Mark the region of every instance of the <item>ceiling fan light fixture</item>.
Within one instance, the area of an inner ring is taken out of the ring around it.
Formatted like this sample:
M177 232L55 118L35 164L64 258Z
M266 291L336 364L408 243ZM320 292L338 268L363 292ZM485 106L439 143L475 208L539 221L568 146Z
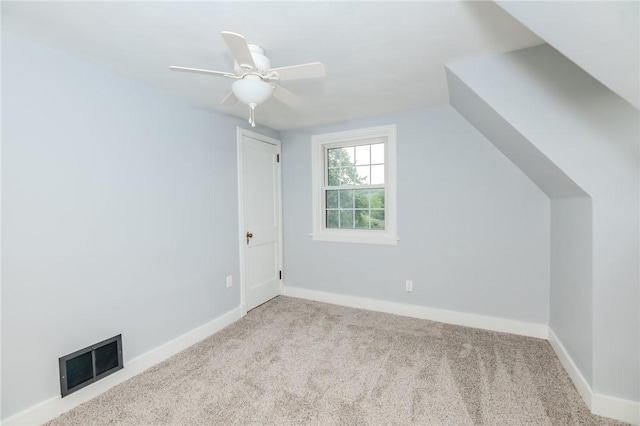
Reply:
M232 91L238 100L248 105L255 104L253 105L258 105L266 101L271 95L273 93L274 87L270 84L262 80L259 76L251 75L247 75L242 79L235 81L232 85Z
M178 66L170 66L170 70L185 72L206 74L234 79L235 81L231 86L232 91L222 100L221 105L232 105L239 101L250 106L249 123L255 128L254 114L256 106L265 102L273 94L276 99L288 105L297 105L300 101L295 95L275 82L295 79L325 77L325 69L323 63L317 62L281 67L272 69L269 58L265 56L264 51L259 45L248 43L242 35L224 30L222 36L234 59L234 73Z

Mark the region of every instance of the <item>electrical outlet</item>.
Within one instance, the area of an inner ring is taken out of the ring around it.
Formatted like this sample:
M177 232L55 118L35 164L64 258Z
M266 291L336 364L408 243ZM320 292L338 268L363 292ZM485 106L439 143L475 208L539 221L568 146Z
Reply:
M411 280L407 280L405 284L405 288L406 292L412 292L413 290L413 282Z
M233 278L231 275L226 277L226 287L228 288L232 286L233 284Z

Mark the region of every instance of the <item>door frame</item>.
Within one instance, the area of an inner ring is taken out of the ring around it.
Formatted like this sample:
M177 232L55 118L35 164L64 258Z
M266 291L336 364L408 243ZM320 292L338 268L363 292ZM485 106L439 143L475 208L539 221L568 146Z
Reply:
M238 191L238 231L240 274L241 314L244 317L247 313L247 301L246 293L247 289L246 278L246 257L245 252L246 246L245 242L246 238L245 234L244 211L244 190L243 186L244 180L243 159L243 137L246 136L259 141L277 146L277 151L280 156L280 165L276 170L276 182L278 197L277 195L276 205L278 209L277 215L278 227L278 243L279 247L278 260L278 266L281 272L283 269L283 237L282 214L282 190L281 167L282 156L281 155L281 141L252 131L241 127L237 127L237 169ZM279 294L282 294L283 282L282 276L279 281Z

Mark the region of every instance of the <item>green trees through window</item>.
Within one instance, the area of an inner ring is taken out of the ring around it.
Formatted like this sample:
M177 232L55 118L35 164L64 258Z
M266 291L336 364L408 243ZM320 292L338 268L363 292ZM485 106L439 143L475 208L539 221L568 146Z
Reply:
M381 230L385 229L385 208L384 143L357 145L326 149L326 184L325 195L326 227L344 229L374 229Z

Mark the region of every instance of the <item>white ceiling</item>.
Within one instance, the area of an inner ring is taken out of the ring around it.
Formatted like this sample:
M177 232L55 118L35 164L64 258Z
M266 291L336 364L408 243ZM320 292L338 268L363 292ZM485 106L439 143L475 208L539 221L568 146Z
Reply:
M297 128L449 102L443 64L453 61L494 54L539 44L543 41L492 2L51 2L12 2L2 1L2 29L46 45L187 99L194 107L247 117L248 106L240 104L230 108L218 103L229 92L231 80L210 76L168 71L169 64L226 71L232 71L232 59L220 35L223 30L244 34L248 41L262 46L274 67L317 61L325 63L328 75L323 79L291 81L281 84L302 98L301 105L293 109L272 98L256 109L256 121L278 130Z

